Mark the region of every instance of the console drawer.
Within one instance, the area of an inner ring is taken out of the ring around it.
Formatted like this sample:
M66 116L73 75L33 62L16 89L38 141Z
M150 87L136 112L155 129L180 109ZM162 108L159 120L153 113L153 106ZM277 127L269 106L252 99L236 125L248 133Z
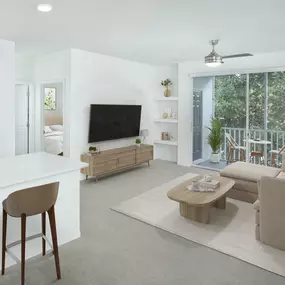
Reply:
M118 165L118 160L116 159L111 159L113 160L98 161L94 162L93 167L93 175L97 175L105 173L111 172L117 169Z

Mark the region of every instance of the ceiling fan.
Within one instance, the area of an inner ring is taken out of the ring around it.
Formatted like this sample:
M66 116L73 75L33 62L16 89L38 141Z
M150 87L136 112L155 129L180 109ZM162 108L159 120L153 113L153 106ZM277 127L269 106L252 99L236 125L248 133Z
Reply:
M236 58L243 57L253 56L252 54L248 53L237 54L224 56L220 56L215 50L215 46L219 43L219 40L212 40L209 42L211 46L212 44L212 51L209 55L205 57L205 65L209 67L216 67L224 63L223 60L224 59Z

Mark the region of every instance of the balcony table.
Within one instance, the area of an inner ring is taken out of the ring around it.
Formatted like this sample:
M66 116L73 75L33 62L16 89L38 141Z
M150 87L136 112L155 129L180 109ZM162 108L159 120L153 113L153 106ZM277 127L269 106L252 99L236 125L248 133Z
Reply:
M247 144L249 144L251 150L251 144L254 144L262 146L262 144L264 148L266 148L264 152L262 153L264 153L264 157L265 165L267 165L267 145L271 145L271 142L270 141L262 140L246 139L242 140Z

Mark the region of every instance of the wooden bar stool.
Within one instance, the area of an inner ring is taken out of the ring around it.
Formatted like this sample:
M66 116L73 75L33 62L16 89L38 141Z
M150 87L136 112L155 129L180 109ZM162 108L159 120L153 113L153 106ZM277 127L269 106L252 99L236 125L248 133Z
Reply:
M57 236L55 216L54 206L56 202L58 194L59 183L53 183L51 184L44 185L17 191L9 195L7 199L3 201L3 226L2 249L2 276L5 272L5 261L6 253L18 263L21 264L21 285L24 285L25 279L25 250L26 252L25 242L37 238L42 238L42 252L43 256L47 256L54 255L57 275L57 279L61 279L60 265L59 258ZM7 215L17 218L21 218L21 240L12 243L6 246L7 226ZM26 218L30 216L39 215L40 213L42 217L42 233L27 237L26 236ZM52 245L46 237L46 212L48 213L50 222L52 241ZM14 246L21 244L21 261L9 250ZM54 249L51 253L46 255L46 241Z

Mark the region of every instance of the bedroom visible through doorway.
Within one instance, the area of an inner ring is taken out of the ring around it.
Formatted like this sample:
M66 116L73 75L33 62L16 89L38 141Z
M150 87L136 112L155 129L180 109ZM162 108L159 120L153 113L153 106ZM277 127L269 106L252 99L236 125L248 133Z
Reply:
M43 108L44 109L43 116L44 129L43 136L43 148L45 152L50 153L56 155L63 155L64 136L63 113L64 115L63 108L63 82L55 82L55 83L42 84Z

